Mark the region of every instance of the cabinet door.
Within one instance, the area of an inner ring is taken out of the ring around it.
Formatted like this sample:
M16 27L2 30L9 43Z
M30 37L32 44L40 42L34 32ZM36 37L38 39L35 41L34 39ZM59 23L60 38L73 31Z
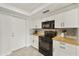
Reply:
M1 36L0 34L1 38L0 40L1 44L0 42L1 47L0 48L2 53L0 54L3 55L9 55L7 54L11 52L11 43L12 35L11 37L12 29L12 24L11 26L12 21L9 16L4 15L0 14L0 18L1 24L0 23L1 29Z
M55 28L62 28L62 24L63 26L62 21L62 13L58 14L56 14L55 17Z
M38 36L33 36L33 45L31 45L37 49L39 48L39 43Z
M36 22L36 26L38 27L35 28L42 28L41 24L42 24L40 19L39 18Z
M31 28L41 28L41 20L37 19L38 20L32 20L30 24L31 24Z
M17 19L19 18L12 17L8 15L6 15L0 14L0 19L1 23L0 27L1 25L1 41L0 46L1 44L1 48L2 52L1 50L2 54L1 52L2 55L7 55L11 52L13 51L11 50L15 50L21 48L25 46L25 20ZM16 21L17 20L19 21ZM14 37L14 38L13 39L13 37Z
M65 55L64 51L62 51L65 49L61 48L61 45L59 41L57 41L53 40L53 56L65 56ZM63 50L62 50L62 49L63 49Z
M74 9L70 10L60 13L56 15L55 16L56 21L55 22L55 28L78 28L78 9Z
M64 12L62 16L64 21L65 26L63 27L68 28L77 28L78 26L78 22L77 24L78 20L78 9L74 9Z
M60 42L60 46L59 47L62 52L63 50L64 55L69 56L75 56L76 54L76 46L74 45L69 44L62 42Z
M25 46L25 20L17 19L18 18L13 18L12 21L12 41L11 39L12 43L12 50L15 50L21 48Z
M76 46L72 45L62 42L56 41L54 39L53 44L53 55L56 56L75 56L76 54Z
M79 46L76 46L77 49L76 54L78 57L79 55Z
M60 44L58 41L53 40L53 52L52 52L54 56L58 56L63 54L59 54L64 52L59 51L62 49L59 48Z

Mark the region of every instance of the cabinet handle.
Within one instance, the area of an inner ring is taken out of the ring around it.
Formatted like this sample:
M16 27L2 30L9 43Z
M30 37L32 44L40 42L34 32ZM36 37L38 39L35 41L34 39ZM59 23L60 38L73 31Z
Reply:
M63 28L64 26L64 21L62 24Z
M61 22L61 26L62 28L62 24Z
M13 38L15 36L13 32L12 35Z
M34 39L33 42L34 44Z
M61 46L60 47L60 48L65 49L67 49L65 47Z
M62 22L61 25L61 27L64 27L64 22Z

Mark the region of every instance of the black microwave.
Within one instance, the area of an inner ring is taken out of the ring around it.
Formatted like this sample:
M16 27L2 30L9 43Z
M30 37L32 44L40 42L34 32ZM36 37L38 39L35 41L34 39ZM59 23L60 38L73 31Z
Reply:
M55 21L53 19L52 21L48 21L42 22L42 29L54 29L55 27Z

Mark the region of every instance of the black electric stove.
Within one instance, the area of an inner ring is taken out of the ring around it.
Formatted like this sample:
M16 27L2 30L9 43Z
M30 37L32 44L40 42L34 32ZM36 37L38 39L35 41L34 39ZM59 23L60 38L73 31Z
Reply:
M53 31L45 31L45 35L43 36L39 36L39 52L46 56L52 56L53 55L52 51L53 53L53 48L52 50L53 46L53 42L52 38L56 36L57 32Z

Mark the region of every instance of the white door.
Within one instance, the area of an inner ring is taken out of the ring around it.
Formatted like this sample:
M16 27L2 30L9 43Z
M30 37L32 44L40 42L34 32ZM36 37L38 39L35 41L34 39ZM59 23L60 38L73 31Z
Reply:
M0 37L0 52L1 50L0 55L8 55L12 50L16 50L17 49L25 46L25 20L23 20L16 18L6 15L0 14L0 31L1 29L0 34L1 34Z
M11 52L11 32L12 32L12 26L11 26L11 23L12 22L9 16L3 15L3 14L0 14L0 30L1 30L0 34L1 34L0 36L1 36L0 42L1 42L0 45L2 46L0 48L1 49L1 52L0 53L1 53L1 55L8 55ZM2 52L2 53L1 53Z
M16 18L12 20L12 50L15 50L21 48L25 46L25 20L17 19Z

